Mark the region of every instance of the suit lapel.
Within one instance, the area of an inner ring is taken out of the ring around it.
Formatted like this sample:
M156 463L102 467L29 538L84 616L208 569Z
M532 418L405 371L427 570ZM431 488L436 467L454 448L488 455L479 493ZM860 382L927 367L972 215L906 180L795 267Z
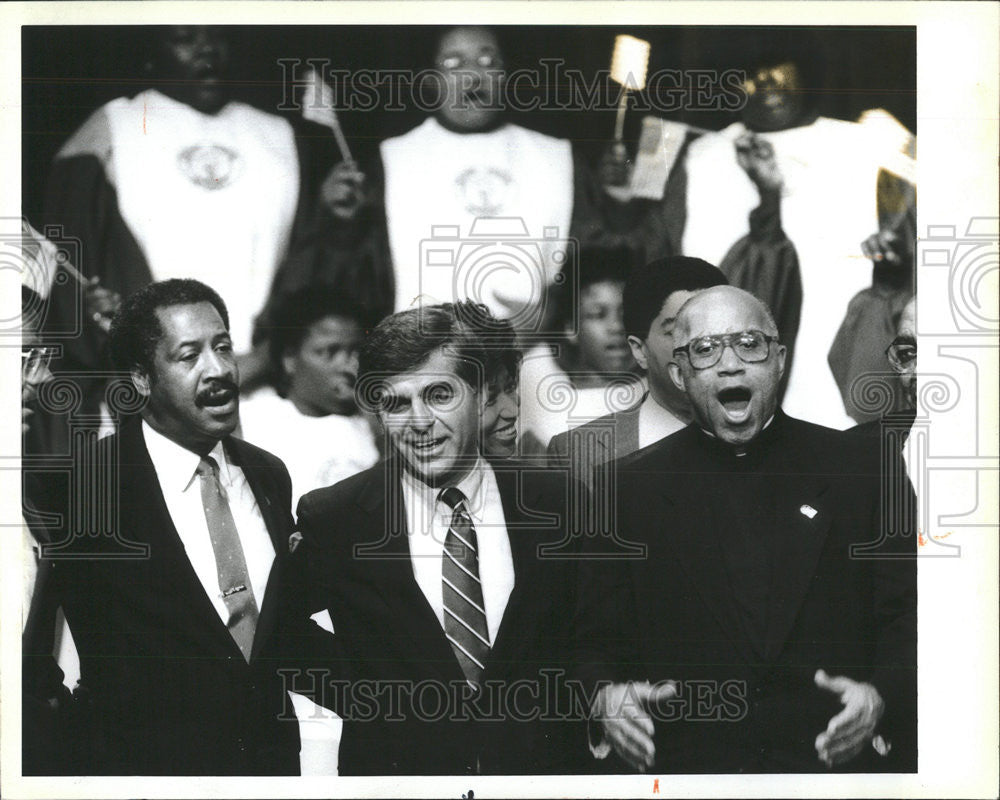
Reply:
M832 516L823 496L826 486L825 481L819 481L794 494L788 492L782 499L775 532L772 579L770 589L766 653L769 660L777 657L792 628L811 581L832 521Z
M621 458L630 454L639 449L639 412L643 401L641 400L636 406L615 415L616 422L615 435L615 458Z
M188 606L188 611L182 613L191 631L206 634L206 638L226 651L239 650L205 590L187 555L168 510L156 472L146 448L140 424L127 424L122 425L119 460L121 496L130 500L120 511L120 524L126 535L148 541L150 548L150 566L168 584L171 597L181 606Z
M523 638L523 626L528 621L521 612L532 587L531 573L537 560L537 546L541 543L533 526L539 523L527 515L525 509L531 508L534 498L529 492L522 498L519 487L521 472L510 463L494 469L501 500L514 569L514 584L490 652L490 662L501 663L510 660L512 650Z
M454 671L448 677L452 679L463 679L462 671L437 616L416 581L412 566L406 510L400 480L402 466L398 459L390 458L384 462L384 469L370 471L371 479L358 495L358 504L367 516L366 530L357 539L355 556L367 561L366 567L377 585L384 588L380 595L403 630L409 634L414 652L429 663L454 664ZM432 652L426 652L430 645Z

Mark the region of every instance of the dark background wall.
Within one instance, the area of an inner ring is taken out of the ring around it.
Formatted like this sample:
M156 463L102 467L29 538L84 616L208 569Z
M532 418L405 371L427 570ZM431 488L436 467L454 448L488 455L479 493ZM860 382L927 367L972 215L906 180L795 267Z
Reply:
M626 33L651 41L650 74L658 70L748 69L762 53L787 50L805 56L814 70L807 85L819 112L828 116L853 120L864 109L882 106L912 130L916 131L916 33L913 27L796 27L704 26L616 27L563 25L500 27L509 69L536 69L545 83L541 59L563 58L564 64L552 83L530 89L525 81L520 97L557 96L572 106L567 70L578 70L585 80L608 68L615 34ZM131 95L145 88L141 73L151 29L120 26L23 27L22 32L22 159L24 213L32 217L39 213L49 164L62 143L100 105L118 96ZM344 70L373 69L417 70L429 66L441 26L229 26L233 48L233 94L266 110L277 112L285 92L281 59L328 59L331 67ZM595 154L613 136L614 108L579 107L521 113L517 121L526 126L571 139ZM419 109L393 110L342 111L341 120L348 137L362 154L383 138L408 130L425 115ZM662 116L718 130L737 119L736 112L692 107L699 104L643 95L635 99L657 105ZM628 118L626 138L635 138L642 114L633 112ZM380 96L390 97L388 88L380 88Z

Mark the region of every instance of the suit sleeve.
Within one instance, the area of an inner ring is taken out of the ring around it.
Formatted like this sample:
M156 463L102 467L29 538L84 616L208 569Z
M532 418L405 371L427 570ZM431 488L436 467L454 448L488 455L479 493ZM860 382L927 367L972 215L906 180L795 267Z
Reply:
M917 634L917 525L915 496L902 459L897 457L891 461L883 478L881 503L876 505L876 517L871 528L879 537L879 545L868 554L874 558L872 606L876 635L874 667L870 681L878 690L886 706L878 731L893 743L893 757L902 769L916 770Z
M565 466L568 458L568 440L569 432L563 432L553 437L550 441L547 448L547 462L550 467L556 467Z
M636 611L630 578L629 559L623 558L619 541L608 531L600 529L599 521L592 512L585 522L587 537L581 547L581 556L577 573L576 600L573 619L572 652L575 677L591 700L600 683L622 681L630 678L624 665L637 661ZM624 497L619 500L616 521L620 527L623 518L621 508L629 502ZM613 468L613 464L600 468L599 472Z
M331 686L342 683L346 678L342 643L337 636L320 627L311 617L318 610L314 588L310 581L314 557L304 538L295 545L293 551L285 555L285 588L280 609L281 619L274 657L280 662L281 669L293 676L288 688L311 699L318 704L336 712L337 691L331 691Z

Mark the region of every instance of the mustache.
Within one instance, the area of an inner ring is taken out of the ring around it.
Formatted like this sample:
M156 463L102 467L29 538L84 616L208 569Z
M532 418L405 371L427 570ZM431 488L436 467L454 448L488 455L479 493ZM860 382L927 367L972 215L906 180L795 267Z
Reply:
M209 406L217 406L227 404L238 392L238 386L234 381L226 379L220 379L213 382L196 394L195 399L196 404L200 407Z

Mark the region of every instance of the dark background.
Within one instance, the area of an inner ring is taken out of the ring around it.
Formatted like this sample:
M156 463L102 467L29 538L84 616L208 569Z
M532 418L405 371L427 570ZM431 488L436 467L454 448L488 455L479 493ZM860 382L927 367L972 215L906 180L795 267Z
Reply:
M808 59L811 69L805 84L820 114L850 120L867 108L883 107L916 132L916 30L912 27L560 26L498 26L509 71L520 68L539 69L539 58L563 58L567 69L578 69L588 78L609 67L614 36L625 32L652 42L649 73L662 69L748 69L762 54L789 53ZM61 145L99 106L116 97L135 94L145 88L142 68L155 27L107 26L22 27L22 149L23 213L34 219L40 214L48 166ZM283 73L278 58L328 59L334 69L420 69L430 66L437 38L446 26L227 26L232 48L231 76L235 96L274 113L283 98ZM594 156L613 135L614 109L522 112L516 119L521 125L573 140ZM349 140L361 155L388 136L397 135L416 125L425 115L421 110L376 111L341 111L340 119ZM686 108L665 112L662 116L718 130L737 119L736 112ZM643 113L627 116L626 138L635 139ZM565 91L567 87L549 86L537 90Z

